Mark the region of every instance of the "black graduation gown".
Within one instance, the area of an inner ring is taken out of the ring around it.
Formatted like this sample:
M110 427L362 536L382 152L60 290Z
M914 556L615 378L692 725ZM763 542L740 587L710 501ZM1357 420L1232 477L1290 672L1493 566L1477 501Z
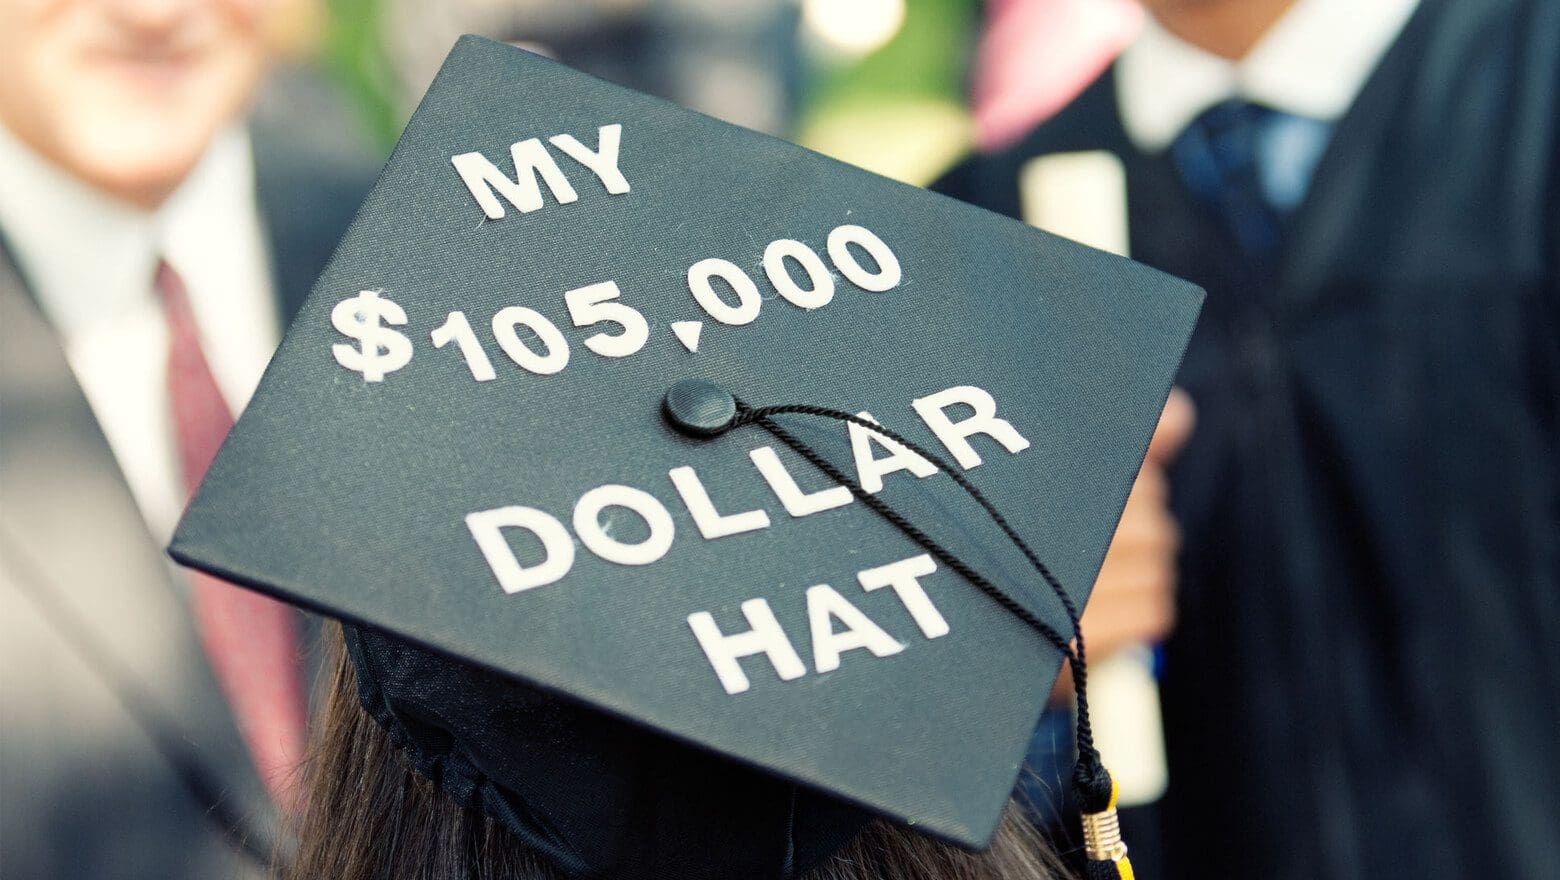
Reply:
M1174 508L1185 531L1179 628L1169 644L1163 689L1172 780L1163 811L1174 877L1350 878L1552 877L1560 871L1560 202L1560 2L1541 0L1425 0L1334 133L1306 199L1289 219L1276 269L1266 278L1242 261L1232 237L1190 197L1166 155L1144 155L1131 147L1121 127L1109 72L1066 110L1008 152L967 162L939 185L945 192L1019 217L1018 173L1029 157L1100 148L1118 153L1127 170L1132 257L1207 288L1208 300L1179 379L1198 404L1199 427L1172 471Z

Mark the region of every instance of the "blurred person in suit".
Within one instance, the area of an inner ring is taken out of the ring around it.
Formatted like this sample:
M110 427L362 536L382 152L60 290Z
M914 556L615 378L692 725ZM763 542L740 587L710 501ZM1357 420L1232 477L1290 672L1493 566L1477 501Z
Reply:
M1131 256L1206 287L1209 296L1178 380L1197 405L1198 427L1170 470L1170 502L1182 532L1178 627L1168 643L1163 689L1171 784L1161 812L1173 877L1356 878L1548 877L1560 856L1560 522L1560 4L1551 0L1145 0L1151 17L1139 39L1067 108L1008 149L966 162L938 185L943 191L1019 218L1031 208L1025 171L1043 157L1103 150L1124 169Z
M246 118L267 66L270 4L256 0L0 0L0 874L8 878L261 876L280 810L290 805L306 715L305 637L297 613L210 578L194 579L170 566L161 553L189 493L258 380L287 319L304 298L367 188L365 169L339 154L312 151L297 119L288 128Z

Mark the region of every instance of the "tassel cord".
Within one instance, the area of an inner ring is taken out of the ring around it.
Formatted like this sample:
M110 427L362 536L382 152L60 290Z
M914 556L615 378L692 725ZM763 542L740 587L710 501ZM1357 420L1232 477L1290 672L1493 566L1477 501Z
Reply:
M939 455L877 423L848 412L813 405L793 404L753 407L738 400L736 417L724 428L725 432L749 423L759 425L850 492L929 553L976 586L991 599L1040 634L1066 657L1072 669L1077 708L1076 736L1079 759L1074 784L1098 791L1101 774L1108 781L1092 736L1088 710L1086 657L1079 610L1060 582L1005 517L964 475ZM855 424L900 445L935 465L981 506L1038 573L1062 605L1073 632L1073 645L1062 635L878 497L866 492L858 483L774 421L772 416L788 414L810 415Z

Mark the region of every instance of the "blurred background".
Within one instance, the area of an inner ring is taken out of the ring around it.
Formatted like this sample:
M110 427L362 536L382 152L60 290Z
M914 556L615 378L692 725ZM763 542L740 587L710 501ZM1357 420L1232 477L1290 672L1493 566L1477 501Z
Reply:
M456 37L468 32L512 43L611 81L1132 258L1201 286L1209 293L1164 419L1140 473L1084 616L1097 743L1121 786L1122 817L1141 876L1311 879L1553 877L1560 844L1560 294L1560 0L779 0L0 0L0 877L263 877L263 841L297 802L313 635L289 610L175 569L162 554L175 520ZM1066 798L1074 732L1065 682L1035 734L1020 792L1065 855L1079 850Z
M907 182L928 184L974 146L1001 147L1060 107L1098 73L1134 32L1142 13L1128 0L851 0L448 0L287 0L276 22L284 69L265 99L294 108L329 98L299 93L323 79L349 112L338 133L344 145L386 153L457 35L474 33L524 46L607 80L672 100L720 119L798 141L816 150Z

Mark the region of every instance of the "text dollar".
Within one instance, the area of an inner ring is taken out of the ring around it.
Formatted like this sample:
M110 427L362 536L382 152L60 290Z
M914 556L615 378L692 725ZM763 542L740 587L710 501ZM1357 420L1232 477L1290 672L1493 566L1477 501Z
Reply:
M332 353L338 363L349 370L361 373L366 382L381 382L385 375L406 366L413 354L413 345L408 337L386 325L401 326L407 324L407 315L399 305L380 297L377 291L361 291L356 297L344 300L336 305L331 314L332 325L338 332L359 341L358 347L343 343L333 344Z

